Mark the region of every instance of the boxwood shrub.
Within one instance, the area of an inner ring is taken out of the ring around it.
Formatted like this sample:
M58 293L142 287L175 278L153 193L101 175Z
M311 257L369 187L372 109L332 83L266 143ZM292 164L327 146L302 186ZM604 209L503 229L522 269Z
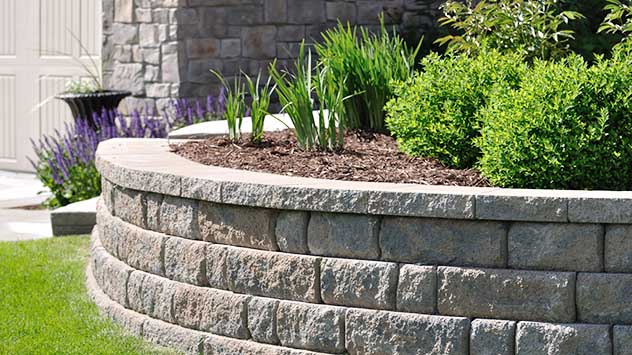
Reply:
M422 60L423 70L410 79L394 85L395 98L388 102L386 106L388 128L397 139L401 150L409 155L436 158L450 167L463 168L474 166L480 156L480 151L472 140L479 135L479 118L478 112L486 103L492 92L517 87L527 67L519 54L501 54L493 50L483 50L475 57L451 55L443 57L433 53Z
M504 187L576 189L628 189L632 186L632 62L626 50L622 48L615 52L613 58L609 60L598 58L595 65L589 67L581 57L573 56L557 62L535 62L533 67L525 76L521 87L516 90L497 91L488 101L487 107L481 111L482 135L476 142L483 154L480 164L481 171L493 184Z

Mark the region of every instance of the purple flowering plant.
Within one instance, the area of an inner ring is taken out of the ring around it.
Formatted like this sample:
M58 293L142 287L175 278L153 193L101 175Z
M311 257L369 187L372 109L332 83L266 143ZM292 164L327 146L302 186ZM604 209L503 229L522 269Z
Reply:
M44 136L37 142L31 141L37 158L31 161L38 177L53 195L44 203L48 208L56 208L95 197L101 194L101 178L95 166L95 155L99 143L112 138L166 138L170 130L200 122L218 119L223 115L225 99L221 92L217 98L209 96L205 103L183 99L173 100L172 110L165 110L160 120L155 111L145 110L143 114L135 111L127 118L116 110L108 111L104 110L99 114L95 113L91 118L79 118L73 123L67 123L62 131L56 130L53 135Z

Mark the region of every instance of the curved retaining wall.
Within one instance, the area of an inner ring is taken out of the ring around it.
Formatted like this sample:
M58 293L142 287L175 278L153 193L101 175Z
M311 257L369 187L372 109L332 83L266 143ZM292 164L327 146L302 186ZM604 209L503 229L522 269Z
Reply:
M169 153L165 140L113 140L100 144L96 163L103 176L103 196L99 204L88 278L89 289L102 311L135 333L157 344L177 347L189 353L210 354L540 354L632 355L632 192L541 191L340 182L288 177L203 166Z

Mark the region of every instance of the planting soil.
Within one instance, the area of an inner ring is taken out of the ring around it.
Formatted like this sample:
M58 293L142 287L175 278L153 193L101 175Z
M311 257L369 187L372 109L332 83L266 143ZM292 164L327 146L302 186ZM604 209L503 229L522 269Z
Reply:
M215 137L202 141L191 141L180 145L171 144L172 151L183 157L202 164L253 171L295 176L336 180L422 184L429 185L474 186L490 186L476 169L461 170L448 168L435 160L411 157L399 152L395 139L388 135L359 131L348 132L345 137L343 150L337 152L305 151L299 147L291 130L266 133L261 144L256 145L249 142L247 135L243 136L240 142L232 143L224 137Z

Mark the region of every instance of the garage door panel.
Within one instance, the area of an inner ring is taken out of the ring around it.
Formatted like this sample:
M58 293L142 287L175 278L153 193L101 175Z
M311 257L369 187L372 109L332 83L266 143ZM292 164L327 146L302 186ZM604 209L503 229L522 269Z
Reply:
M0 56L15 56L16 26L16 0L0 0Z
M16 79L14 75L4 75L0 74L0 159L6 161L16 161L16 119L17 121L15 106L16 108Z
M42 76L39 81L39 94L40 92L39 102L43 104L39 111L39 135L54 133L55 129L59 129L63 127L65 122L69 122L73 119L71 112L67 105L63 102L53 97L64 90L68 81L74 80L72 76Z

